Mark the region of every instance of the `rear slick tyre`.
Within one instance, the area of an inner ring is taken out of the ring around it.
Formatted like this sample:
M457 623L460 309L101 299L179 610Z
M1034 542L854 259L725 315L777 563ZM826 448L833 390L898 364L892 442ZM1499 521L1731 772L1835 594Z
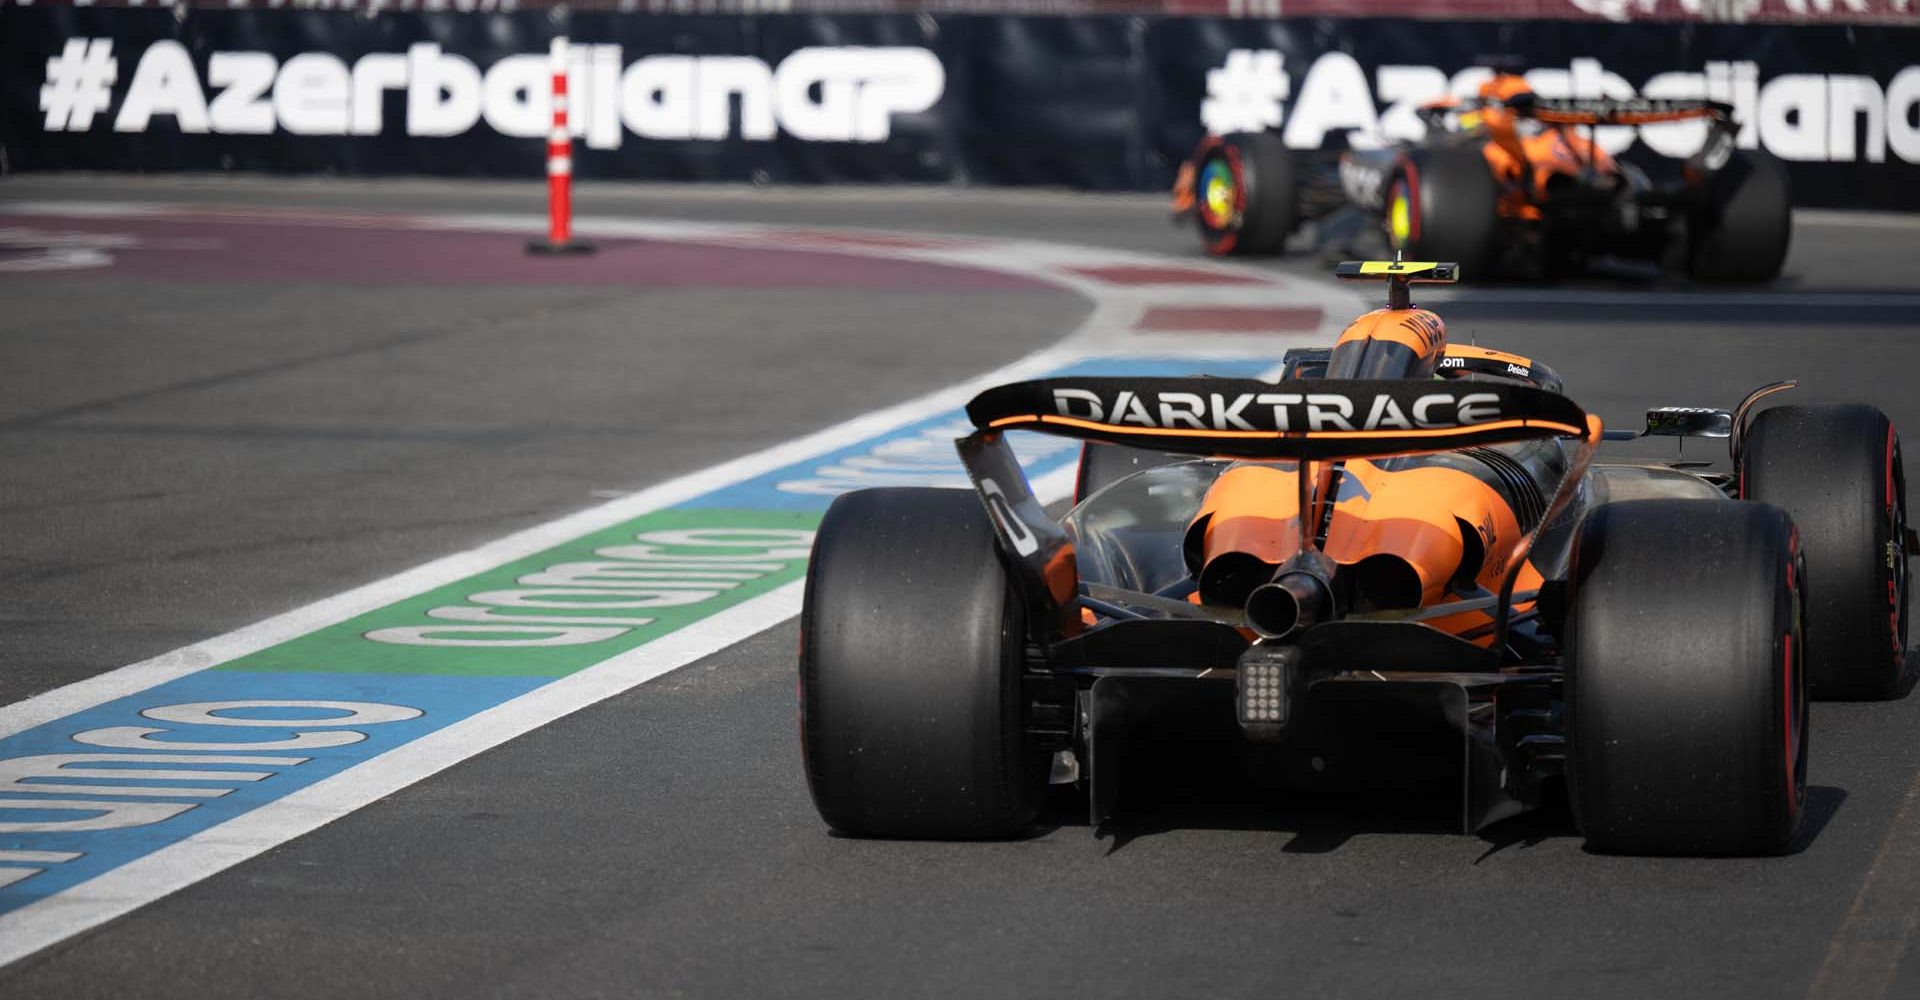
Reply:
M1599 852L1664 855L1771 855L1789 850L1802 818L1806 775L1807 707L1798 581L1805 578L1791 521L1783 511L1765 504L1703 500L1642 500L1603 505L1583 523L1574 551L1566 642L1567 781L1570 802L1589 849Z
M1025 740L1021 696L1025 646L1024 617L997 554L996 539L982 504L972 491L915 488L865 489L838 497L824 516L809 565L801 624L800 679L802 747L810 789L821 818L840 833L865 837L968 839L1016 836L1030 826L1045 796L1046 769Z
M1905 550L1905 488L1899 439L1887 415L1870 405L1784 405L1759 412L1743 438L1740 468L1740 495L1785 509L1798 526L1808 568L1806 585L1808 681L1814 698L1875 701L1896 696L1902 689L1908 633L1906 609L1909 564Z
M1707 182L1706 203L1692 215L1688 271L1699 282L1764 283L1780 275L1791 239L1791 202L1787 172L1778 160L1760 151L1736 151L1728 163Z
M1470 281L1484 280L1491 261L1498 222L1498 188L1488 164L1477 146L1446 146L1411 150L1401 158L1387 190L1384 221L1389 245L1409 260L1455 262L1463 279Z
M1299 198L1293 154L1277 134L1263 132L1230 134L1204 144L1196 162L1195 215L1204 248L1212 256L1262 256L1282 254L1287 239L1299 222Z

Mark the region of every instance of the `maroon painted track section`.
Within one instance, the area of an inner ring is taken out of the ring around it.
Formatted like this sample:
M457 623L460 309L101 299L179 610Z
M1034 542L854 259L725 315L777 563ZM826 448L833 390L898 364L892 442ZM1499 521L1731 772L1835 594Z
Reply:
M775 248L744 241L718 245L645 239L600 239L596 255L560 257L529 255L524 234L422 227L400 217L285 214L243 219L213 214L112 219L0 214L0 260L38 251L41 246L96 246L108 261L100 266L11 273L0 266L0 281L32 280L35 274L56 273L63 277L103 276L171 281L295 281L389 286L508 285L771 289L936 290L953 292L1058 291L1056 286L1006 272L837 252L835 245L871 247L877 244L856 234L801 233L784 241L806 246Z

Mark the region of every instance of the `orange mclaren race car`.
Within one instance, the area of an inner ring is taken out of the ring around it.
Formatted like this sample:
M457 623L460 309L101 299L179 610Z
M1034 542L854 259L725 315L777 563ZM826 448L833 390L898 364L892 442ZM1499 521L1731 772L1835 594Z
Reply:
M1787 848L1803 815L1809 697L1890 698L1901 689L1908 559L1920 544L1906 525L1900 444L1885 414L1866 405L1755 406L1790 382L1759 388L1733 409L1659 408L1642 429L1614 433L1564 395L1547 365L1498 350L1449 344L1441 317L1410 305L1410 282L1453 280L1452 263L1343 263L1341 277L1387 281L1388 307L1361 315L1330 349L1289 353L1279 379L1063 377L1005 385L980 393L966 409L977 430L957 444L976 489L874 488L838 497L820 527L806 583L799 671L803 749L814 803L832 828L856 836L960 838L1015 836L1033 822L1050 782L1084 784L1096 827L1116 805L1123 740L1175 706L1286 782L1369 784L1377 768L1440 764L1461 784L1462 822L1471 830L1538 804L1544 784L1563 778L1586 842L1599 851L1766 854ZM1037 502L1006 440L1016 430L1084 439L1078 502L1058 521ZM1591 461L1600 442L1648 434L1731 439L1732 471ZM1418 757L1403 751L1424 731L1452 748Z
M1682 271L1698 280L1749 282L1769 281L1780 273L1790 238L1790 201L1786 174L1779 162L1760 152L1734 149L1736 129L1729 104L1696 100L1557 100L1537 96L1519 74L1499 73L1481 87L1475 99L1435 101L1420 110L1428 137L1418 144L1341 152L1336 159L1289 151L1276 132L1207 136L1179 173L1172 200L1177 220L1194 219L1207 251L1216 255L1278 253L1300 223L1350 209L1369 219L1391 248L1413 258L1454 260L1468 276L1554 277L1577 273L1601 262ZM1706 121L1705 142L1671 182L1656 185L1636 166L1614 158L1592 138L1596 127L1649 125L1690 120Z

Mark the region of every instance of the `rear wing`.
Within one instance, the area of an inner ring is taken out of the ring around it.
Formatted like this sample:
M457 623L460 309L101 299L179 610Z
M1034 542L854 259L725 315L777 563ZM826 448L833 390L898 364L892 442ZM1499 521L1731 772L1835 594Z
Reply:
M1699 182L1724 167L1732 155L1738 128L1733 118L1733 106L1725 102L1697 99L1634 98L1628 99L1575 99L1545 98L1528 94L1508 103L1516 114L1552 125L1600 127L1618 125L1633 126L1702 119L1709 122L1706 136L1699 150L1685 161L1684 170L1688 179Z
M1528 94L1507 103L1517 115L1550 124L1606 126L1611 125L1641 125L1701 119L1732 123L1733 106L1724 102L1696 99L1634 98L1628 99L1592 98L1549 98Z
M1360 458L1439 451L1551 437L1586 439L1592 434L1589 415L1567 397L1532 386L1471 382L1306 379L1275 382L1210 378L1087 378L1048 379L1016 383L985 390L967 405L967 415L981 432L1025 430L1177 453L1262 460Z
M1495 649L1504 644L1516 579L1540 530L1565 508L1602 435L1602 423L1565 397L1533 386L1445 381L1298 379L1269 382L1243 379L1085 377L1028 381L987 389L965 408L977 431L955 442L961 459L987 511L1018 588L1030 610L1030 638L1045 649L1050 634L1074 635L1082 627L1077 596L1078 578L1073 541L1035 495L1003 432L1025 430L1185 454L1271 460L1334 460L1453 450L1466 447L1552 437L1580 441L1543 517L1507 554L1508 571L1497 600ZM1298 476L1300 510L1310 510L1316 476ZM1301 518L1303 551L1310 547L1307 518Z

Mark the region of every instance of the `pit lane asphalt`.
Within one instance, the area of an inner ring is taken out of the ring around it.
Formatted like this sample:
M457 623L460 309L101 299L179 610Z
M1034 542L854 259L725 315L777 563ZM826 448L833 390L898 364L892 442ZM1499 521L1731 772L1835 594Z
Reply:
M0 996L1142 996L1805 996L1920 770L1920 702L1815 706L1809 838L1799 854L1772 860L1648 860L1587 856L1563 813L1545 812L1466 837L1434 803L1260 802L1234 797L1150 804L1098 840L1064 807L1039 837L1009 844L868 843L829 837L808 804L795 737L791 623L544 728L0 974ZM217 633L583 505L595 490L633 489L948 383L1045 344L1074 325L1085 305L1055 292L812 294L646 290L354 288L308 283L201 286L46 279L5 287L0 548L0 698L11 700ZM1449 334L1547 359L1567 377L1569 393L1619 427L1656 403L1726 405L1761 381L1799 376L1801 399L1863 399L1920 428L1911 374L1920 362L1919 228L1819 216L1802 220L1779 301L1758 308L1693 304L1686 289L1586 282L1555 295L1504 286L1458 293ZM1190 255L1190 235L1167 228L1153 199L988 192L587 188L581 213L836 225L1029 237ZM538 210L537 186L93 178L8 178L0 199L132 200L431 212ZM1920 889L1880 882L1867 935L1893 935ZM1888 996L1920 996L1920 954L1896 955ZM405 335L453 330L447 351ZM738 408L693 404L737 391Z

